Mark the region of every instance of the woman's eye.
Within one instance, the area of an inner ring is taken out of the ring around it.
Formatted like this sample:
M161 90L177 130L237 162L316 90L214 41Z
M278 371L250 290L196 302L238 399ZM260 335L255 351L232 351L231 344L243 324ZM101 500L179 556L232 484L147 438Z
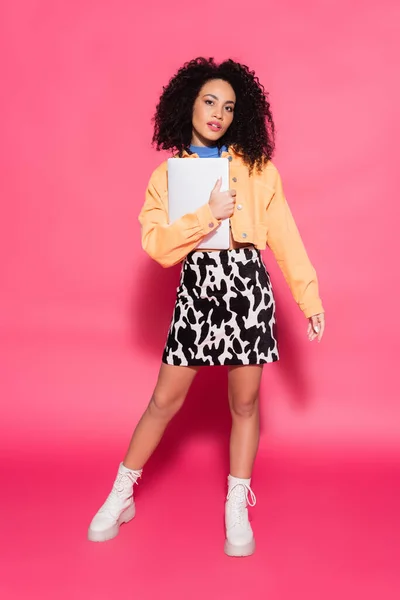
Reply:
M233 107L229 106L230 107L226 107L226 110L229 112L233 112L234 108L233 110Z
M206 102L205 100L206 104L212 105L213 103L213 101L211 100L206 100Z

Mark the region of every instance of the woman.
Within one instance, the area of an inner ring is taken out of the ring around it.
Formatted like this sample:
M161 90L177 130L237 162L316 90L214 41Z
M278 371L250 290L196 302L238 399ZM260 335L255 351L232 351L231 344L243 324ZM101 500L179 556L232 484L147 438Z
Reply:
M183 261L181 276L173 317L165 347L158 379L152 398L138 424L109 496L91 522L88 535L91 541L104 541L117 536L120 524L130 520L136 515L132 489L142 474L142 469L157 446L169 422L182 406L192 381L200 368L207 365L228 365L228 395L232 418L230 445L230 470L225 508L226 537L225 552L231 556L246 556L254 553L255 541L248 517L248 505L253 506L256 500L251 488L251 476L259 440L259 413L258 398L263 365L279 359L275 332L275 305L269 277L259 253L269 244L296 301L309 321L308 336L311 341L322 338L325 324L316 275L306 253L283 192L279 173L270 160L274 149L274 127L269 103L263 87L248 68L229 59L218 66L213 59L199 58L184 65L164 89L156 110L153 141L158 149L174 151L176 156L194 159L220 156L229 158L232 190L221 192L221 181L217 182L206 205L172 223L168 223L167 163L163 162L151 176L140 217L143 249L165 268ZM218 227L224 219L230 219L230 250L201 251L196 249L204 238Z

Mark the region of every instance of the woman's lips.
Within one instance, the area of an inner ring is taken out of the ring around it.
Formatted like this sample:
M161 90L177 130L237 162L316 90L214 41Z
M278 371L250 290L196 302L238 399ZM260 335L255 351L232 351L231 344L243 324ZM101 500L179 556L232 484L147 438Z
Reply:
M214 122L208 122L207 125L211 131L217 132L221 131L222 127L221 124Z

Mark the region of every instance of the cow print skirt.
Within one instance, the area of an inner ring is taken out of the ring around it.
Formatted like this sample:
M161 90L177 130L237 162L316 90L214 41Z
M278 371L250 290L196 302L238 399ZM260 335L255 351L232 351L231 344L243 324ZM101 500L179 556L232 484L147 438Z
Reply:
M237 249L209 252L195 251L190 253L183 263L173 316L162 359L165 364L185 366L229 365L252 365L273 362L279 359L275 330L275 304L270 279L258 250L254 248Z

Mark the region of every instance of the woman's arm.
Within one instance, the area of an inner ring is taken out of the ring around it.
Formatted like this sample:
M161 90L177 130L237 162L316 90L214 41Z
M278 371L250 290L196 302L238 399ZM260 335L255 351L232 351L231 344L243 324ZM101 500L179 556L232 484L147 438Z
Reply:
M309 259L297 227L285 197L280 176L276 170L275 191L267 208L268 236L267 243L271 249L297 303L307 318L323 313L324 311L320 297L316 272Z
M158 176L154 173L147 188L145 202L139 216L139 221L141 225L142 247L151 257L165 268L175 265L184 259L190 251L194 250L203 238L218 227L220 223L214 216L208 203L204 205L195 212L187 214L170 224L168 222L168 211L162 200L159 189L163 189Z

